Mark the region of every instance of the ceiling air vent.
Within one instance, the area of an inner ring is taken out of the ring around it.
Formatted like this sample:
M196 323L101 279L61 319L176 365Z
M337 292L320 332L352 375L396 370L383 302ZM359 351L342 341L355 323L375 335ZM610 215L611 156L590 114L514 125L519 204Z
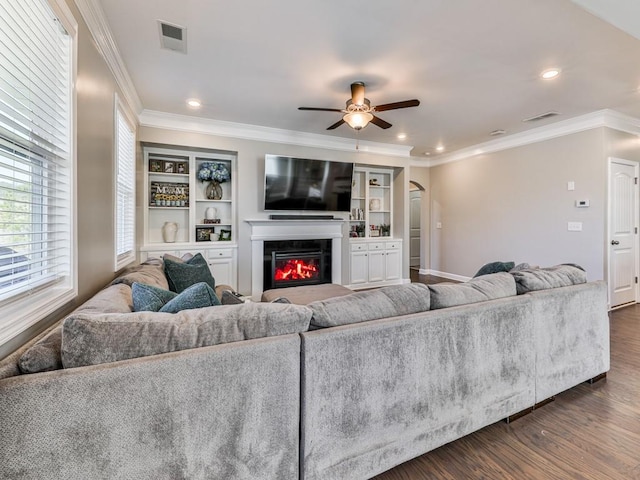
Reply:
M161 46L162 48L187 54L186 35L186 28L177 25L171 24L158 20Z
M521 120L524 122L529 122L538 121L550 118L557 115L560 115L560 113L555 111L550 111L545 113L528 118Z

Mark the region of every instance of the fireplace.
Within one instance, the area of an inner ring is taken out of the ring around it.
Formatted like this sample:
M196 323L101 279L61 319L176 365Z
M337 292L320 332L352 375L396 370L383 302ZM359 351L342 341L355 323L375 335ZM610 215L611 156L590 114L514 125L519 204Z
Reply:
M331 239L319 239L317 240L292 240L264 241L264 276L263 283L264 289L306 285L313 285L332 282Z

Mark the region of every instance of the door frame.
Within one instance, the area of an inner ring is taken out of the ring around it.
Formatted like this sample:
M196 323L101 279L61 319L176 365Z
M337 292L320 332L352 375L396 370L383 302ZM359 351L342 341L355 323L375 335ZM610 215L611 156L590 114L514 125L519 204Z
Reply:
M617 163L634 167L634 175L637 180L640 174L640 163L612 156L607 158L607 198L606 221L606 241L605 248L607 292L608 307L611 311L611 257L610 253L611 237L611 214L613 205L611 187L611 168L613 163ZM634 192L635 226L636 230L640 227L639 223L640 213L640 197L638 179L636 182ZM636 234L635 241L636 243L635 254L634 270L636 278L640 276L640 243L639 241L640 235ZM639 292L639 283L635 283L634 293L635 301L638 304ZM619 306L613 307L613 309L630 305L624 304Z

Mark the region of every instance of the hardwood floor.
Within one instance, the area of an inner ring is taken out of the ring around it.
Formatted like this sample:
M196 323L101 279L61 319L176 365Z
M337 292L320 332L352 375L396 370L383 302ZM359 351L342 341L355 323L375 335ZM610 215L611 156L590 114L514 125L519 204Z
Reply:
M403 464L374 478L378 480L475 479L547 479L551 480L574 479L602 480L607 479L640 479L640 306L635 305L611 312L611 369L606 379L590 384L582 384L556 396L554 401L511 423L499 422Z

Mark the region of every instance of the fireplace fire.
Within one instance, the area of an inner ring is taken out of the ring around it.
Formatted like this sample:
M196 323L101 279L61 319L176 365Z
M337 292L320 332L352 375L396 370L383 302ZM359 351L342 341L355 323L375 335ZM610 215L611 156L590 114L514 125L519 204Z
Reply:
M292 241L281 241L265 242L264 268L264 283L265 289L307 285L313 285L331 282L331 245L329 240L294 240Z
M275 282L295 280L312 279L319 277L319 267L315 261L308 262L304 259L293 259L284 261L276 262L276 265L274 275Z

